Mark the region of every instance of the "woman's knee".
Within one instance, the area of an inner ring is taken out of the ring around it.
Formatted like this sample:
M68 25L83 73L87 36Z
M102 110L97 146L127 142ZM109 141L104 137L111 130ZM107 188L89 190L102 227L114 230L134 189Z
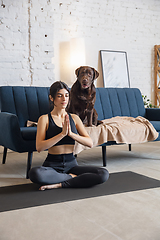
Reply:
M98 171L100 177L101 183L106 182L108 179L109 178L109 174L108 170L104 168L100 168Z
M29 172L29 176L30 180L34 183L38 183L38 184L42 182L42 168L44 167L36 167L32 168Z

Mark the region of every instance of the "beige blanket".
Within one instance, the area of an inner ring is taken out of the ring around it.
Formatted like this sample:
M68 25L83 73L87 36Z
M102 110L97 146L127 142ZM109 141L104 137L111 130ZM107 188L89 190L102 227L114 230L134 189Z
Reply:
M103 120L103 123L97 126L89 127L85 127L89 135L93 141L93 147L100 145L108 141L116 141L116 143L127 143L125 144L141 143L154 140L158 137L158 133L150 122L146 119L140 116L136 117L138 118L128 117L114 117L110 119L107 119ZM89 149L89 148L82 145L76 142L74 152L74 154L79 154L82 150Z

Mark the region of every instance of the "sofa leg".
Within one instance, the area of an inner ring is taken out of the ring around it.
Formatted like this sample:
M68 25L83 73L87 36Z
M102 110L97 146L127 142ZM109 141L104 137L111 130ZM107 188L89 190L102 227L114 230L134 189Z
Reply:
M103 164L104 168L106 165L107 160L106 151L106 146L102 146L102 150Z
M129 151L131 151L131 144L129 144Z
M29 171L31 168L32 160L33 152L28 152L28 156L27 165L27 170L26 177L28 180L29 176Z
M6 160L7 153L7 149L8 148L4 147L3 155L2 164L5 164Z

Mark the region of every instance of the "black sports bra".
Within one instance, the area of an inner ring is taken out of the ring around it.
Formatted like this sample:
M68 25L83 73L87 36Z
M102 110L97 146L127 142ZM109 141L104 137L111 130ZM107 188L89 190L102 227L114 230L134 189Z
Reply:
M62 132L62 127L57 126L54 121L51 115L51 113L48 114L49 120L49 124L48 128L46 132L46 139L49 139L57 135ZM54 145L54 146L63 145L73 145L75 144L75 140L70 137L67 135ZM68 112L70 123L70 124L72 132L77 134L77 131L74 121L69 113Z

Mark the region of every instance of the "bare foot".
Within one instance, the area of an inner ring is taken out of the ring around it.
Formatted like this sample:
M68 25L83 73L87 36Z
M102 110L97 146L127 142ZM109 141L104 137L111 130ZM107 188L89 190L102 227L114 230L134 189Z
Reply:
M72 177L72 178L77 177L77 175L69 173L69 175L73 176Z
M61 188L62 186L62 184L60 183L56 184L46 185L40 187L39 190L44 191L42 190L51 189Z

